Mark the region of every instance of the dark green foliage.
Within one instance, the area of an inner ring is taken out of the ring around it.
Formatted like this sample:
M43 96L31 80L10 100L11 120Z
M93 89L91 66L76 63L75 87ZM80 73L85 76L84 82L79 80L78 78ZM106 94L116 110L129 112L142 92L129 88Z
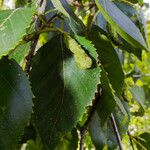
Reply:
M40 49L36 55L33 60L32 69L30 74L30 78L32 85L32 89L35 96L34 103L34 120L43 142L48 147L54 148L60 139L63 135L74 127L77 123L84 112L86 106L90 105L97 89L97 84L100 83L100 67L97 65L93 68L85 70L78 68L76 63L74 60L73 56L70 52L65 46L63 42L63 36L56 36ZM96 51L88 51L96 60L95 55Z
M124 74L122 69L121 64L118 57L116 52L111 43L108 39L103 33L99 32L98 28L96 28L95 25L89 34L89 39L92 41L96 48L99 55L100 61L102 64L104 68L108 74L109 79L112 86L116 92L117 94L121 94L124 81Z
M16 146L20 137L23 133L25 126L27 126L29 122L32 110L32 94L28 80L25 74L19 66L14 60L8 60L8 58L4 57L0 60L0 149L5 150L15 149Z
M144 149L145 147L146 150L150 150L150 133L146 132L143 133L138 136L140 137L136 139L137 141L137 143L136 144L138 149Z
M14 0L13 6L4 6L3 0L0 0L0 31L0 150L69 150L86 149L90 150L94 149L99 150L107 149L112 150L122 147L128 149L135 147L149 150L150 136L149 132L150 120L149 115L150 111L149 107L150 67L148 48L148 39L146 25L140 5L144 5L141 0L127 0L138 4L136 5L124 1L116 0L79 0L75 1L71 0L37 0ZM10 10L8 7L15 8Z

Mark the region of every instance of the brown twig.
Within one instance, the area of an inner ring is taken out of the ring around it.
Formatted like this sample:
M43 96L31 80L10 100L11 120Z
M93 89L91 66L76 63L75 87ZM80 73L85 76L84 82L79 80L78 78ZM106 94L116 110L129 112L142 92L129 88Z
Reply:
M31 66L31 61L33 57L36 47L39 37L39 35L37 35L37 37L32 41L30 46L30 50L26 58L27 61L25 67L25 72L28 74L30 72ZM35 30L38 30L42 24L42 23L36 15L34 19L35 19L34 23L35 21ZM46 5L45 2L45 0L39 0L38 3L40 7L38 8L42 7L44 13ZM43 6L44 3L45 6ZM41 9L40 11L42 11Z
M113 126L113 127L116 137L117 141L119 145L120 150L123 150L122 142L121 139L117 126L115 119L113 114L112 113L110 118Z
M84 150L84 142L86 135L89 124L93 116L95 111L96 111L96 108L102 94L102 89L100 88L99 92L97 94L92 106L89 113L87 114L89 114L88 118L81 129L80 130L81 135L80 144L80 150Z

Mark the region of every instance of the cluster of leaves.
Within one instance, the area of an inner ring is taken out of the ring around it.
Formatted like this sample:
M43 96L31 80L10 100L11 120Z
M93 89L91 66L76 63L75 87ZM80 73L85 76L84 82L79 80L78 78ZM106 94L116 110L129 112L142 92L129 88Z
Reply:
M150 134L146 130L137 134L130 134L134 116L143 116L145 111L149 106L149 89L150 85L149 70L149 47L146 27L141 8L138 3L141 5L141 1L134 1L135 5L126 1L114 0L84 0L80 1L62 0L41 0L38 4L34 1L22 0L15 0L16 9L4 9L3 5L3 1L0 1L0 75L0 150L14 150L25 145L26 149L33 150L42 150L46 149L55 150L73 150L86 148L90 149L94 148L98 150L103 149L114 149L118 147L122 148L121 141L128 133L132 147L137 145L138 149L144 148L149 149L148 142L149 144ZM128 127L130 121L130 128ZM134 143L132 146L132 139Z

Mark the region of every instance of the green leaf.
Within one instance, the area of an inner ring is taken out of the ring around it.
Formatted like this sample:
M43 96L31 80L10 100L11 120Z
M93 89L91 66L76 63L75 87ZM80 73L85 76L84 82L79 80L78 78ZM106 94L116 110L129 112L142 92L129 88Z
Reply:
M112 87L107 76L107 74L102 66L101 65L102 70L101 75L101 82L102 92L102 96L101 96L99 104L97 106L97 112L99 116L101 118L101 122L103 126L104 124L107 120L110 115L114 110L116 105L116 101L114 91L112 88Z
M96 111L95 113L91 120L89 128L89 132L94 145L97 150L102 150L105 146L107 143L107 124L104 124L102 127L101 124L100 119Z
M126 1L123 1L117 0L112 2L126 15L132 20L132 17L137 14L137 10L135 6L135 5L132 4Z
M26 144L27 144L26 147L26 149L24 150L44 150L44 146L43 146L39 137L38 135L35 140L28 140Z
M132 21L112 2L109 0L95 0L95 2L100 11L111 26L113 28L117 31L119 35L123 38L129 43L133 46L137 48L137 47L140 48L147 49L147 46L145 41L140 31Z
M123 85L124 83L124 74L121 65L120 61L116 53L116 52L111 43L104 34L102 34L95 28L97 27L93 27L93 28L89 34L89 39L92 41L96 48L101 62L105 70L108 74L108 77L113 88L119 96L120 93L121 95Z
M134 24L138 27L143 36L144 40L145 38L146 43L148 43L148 40L146 28L146 22L143 12L142 8L135 7L137 6L135 5L134 5L125 1L116 1L114 2L117 7L132 20Z
M147 44L148 44L146 28L146 22L143 15L142 10L136 9L135 5L133 5L130 3L123 1L116 1L114 2L117 7L126 15L131 19L134 24L138 27L143 36L143 37ZM117 45L120 49L128 51L129 53L133 53L134 54L141 60L142 50L141 48L136 48L131 45L128 43L122 38L117 34L118 38L119 39L115 40L117 38L114 38L114 34L113 34L109 31L114 30L115 34L118 32L112 27L108 27L111 29L109 30L108 31L110 39L114 42L114 41L116 42L114 44L118 43Z
M96 52L96 48L94 46L92 43L92 41L90 41L84 37L77 35L75 35L76 40L81 44L79 45L82 45L85 49L89 51L89 53L93 52L94 58L97 58L98 57L97 53L95 53L95 54L94 56L94 52Z
M107 31L109 39L113 42L113 44L117 46L118 49L124 50L130 53L132 53L137 56L141 61L142 58L142 49L133 47L132 45L127 42L121 37L120 37L118 33L117 35L117 31L114 29L108 24L107 25Z
M135 85L136 86L133 86L130 90L132 94L134 99L144 108L145 102L146 101L145 97L145 93L143 87L139 87Z
M143 149L143 146L146 150L150 150L150 133L149 132L145 132L141 134L140 133L139 138L135 139L139 142L137 143L136 143L138 150ZM141 144L138 144L139 143Z
M12 10L0 10L0 25L3 21L4 19L5 21L5 17L6 18L11 14Z
M11 53L10 53L9 57L15 59L15 60L17 63L22 65L24 63L25 59L25 58L27 55L29 51L30 47L30 43L25 43L27 44L20 45L20 46L15 49L17 50L15 50Z
M6 10L0 11L0 40L1 38L0 45L0 57L6 55L10 52L10 50L14 49L22 39L25 34L26 34L26 30L30 25L32 19L33 13L33 9L31 8L27 8L28 7L24 8L20 8L13 10L10 11Z
M126 120L128 118L128 114L124 106L124 102L122 98L121 100L120 98L116 96L116 102L118 107L120 111L124 114Z
M77 150L78 146L78 134L76 129L73 129L72 132L67 133L61 140L55 149L56 150Z
M70 26L73 31L73 32L78 33L83 32L85 29L85 27L83 23L75 14L72 10L69 5L66 1L67 0L60 0L62 1L58 0L51 0L55 8L63 14L68 18L70 22Z
M53 38L49 42L40 49L36 55L33 60L32 68L30 76L31 81L34 95L35 95L34 104L35 105L34 110L35 111L34 116L34 120L38 131L44 144L51 149L54 149L59 141L63 136L67 132L71 131L76 125L80 118L83 114L86 106L90 105L93 99L97 90L97 86L100 82L100 74L101 68L97 65L92 68L83 70L78 67L71 52L66 48L62 40L63 40L61 36L57 36ZM91 52L91 54L94 54L93 57L95 59L94 57L96 52Z
M0 149L3 150L14 150L20 138L24 131L25 126L28 124L32 110L32 94L29 83L25 74L17 63L13 60L9 60L5 57L0 60L0 112Z
M96 111L90 123L89 130L91 138L96 149L96 150L107 149L111 150L115 149L118 145L118 143L116 139L116 136L114 132L113 126L109 118L105 124L102 125L101 119ZM115 120L121 137L123 137L126 132L128 128L129 119L124 124L124 116L117 108L114 113Z
M147 26L147 22L145 18L145 15L142 9L142 8L138 11L137 16L139 28L147 44L148 48L150 48L149 46L148 37Z

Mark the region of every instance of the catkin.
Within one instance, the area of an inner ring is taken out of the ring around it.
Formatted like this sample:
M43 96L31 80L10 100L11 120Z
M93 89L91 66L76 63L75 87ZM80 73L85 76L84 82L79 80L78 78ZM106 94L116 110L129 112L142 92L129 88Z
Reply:
M87 69L91 67L92 65L92 60L84 50L74 39L69 36L66 36L66 41L65 39L68 49L70 49L70 50L74 55L75 60L79 68L83 69Z

